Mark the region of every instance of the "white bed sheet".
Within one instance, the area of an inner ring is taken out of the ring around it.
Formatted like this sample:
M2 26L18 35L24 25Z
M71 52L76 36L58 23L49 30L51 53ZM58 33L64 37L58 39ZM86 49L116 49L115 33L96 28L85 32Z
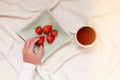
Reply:
M118 0L60 0L58 4L56 5L53 0L48 0L51 1L45 0L36 0L32 1L28 0L1 0L0 3L0 57L0 80L12 80L16 80L19 76L20 71L21 73L22 67L22 51L24 43L20 37L15 34L20 30L40 13L43 9L48 8L50 9L56 19L66 32L71 36L74 36L69 32L72 30L85 25L89 25L95 27L98 33L98 40L97 44L93 47L88 49L84 49L80 47L76 44L74 39L69 43L63 46L58 50L43 63L38 66L36 74L33 80L39 80L40 77L44 80L120 80L119 73L120 75L120 49L119 51L120 45L120 23L120 1Z

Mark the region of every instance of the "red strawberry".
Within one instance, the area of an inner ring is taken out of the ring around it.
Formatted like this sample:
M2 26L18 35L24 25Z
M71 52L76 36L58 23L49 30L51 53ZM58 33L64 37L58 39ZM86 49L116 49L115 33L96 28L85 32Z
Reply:
M55 37L50 35L48 36L47 37L47 41L48 43L52 43L55 39Z
M42 27L38 26L35 30L35 31L37 34L41 34L42 32Z
M37 43L40 45L42 45L44 42L45 37L43 36L41 36L38 41Z
M57 29L53 29L51 32L51 35L55 37L58 35L58 30Z
M49 34L50 33L52 29L52 25L46 25L46 27L45 25L43 29L44 33Z

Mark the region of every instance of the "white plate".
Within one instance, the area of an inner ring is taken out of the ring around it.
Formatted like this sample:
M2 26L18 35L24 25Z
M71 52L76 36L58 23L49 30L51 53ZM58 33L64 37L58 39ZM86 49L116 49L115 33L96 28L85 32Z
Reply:
M44 26L50 24L54 26L52 27L58 30L58 35L55 40L52 44L48 44L47 41L45 41L44 52L42 59L43 62L48 56L49 56L56 50L66 43L70 41L71 39L71 38L61 27L56 21L52 15L50 11L46 10L44 11L42 11L44 12L31 23L19 32L18 35L20 36L25 40L29 39L29 38L37 36L37 34L35 32L35 28L40 25L40 26ZM39 49L36 45L35 47L35 51L37 51Z

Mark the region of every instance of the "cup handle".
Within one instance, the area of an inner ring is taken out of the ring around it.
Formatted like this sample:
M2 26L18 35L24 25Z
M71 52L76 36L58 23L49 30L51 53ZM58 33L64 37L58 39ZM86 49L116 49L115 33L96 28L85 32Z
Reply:
M75 30L71 30L70 32L75 35Z
M70 33L73 35L71 35L73 39L74 39L76 31L75 33L75 30L71 30Z

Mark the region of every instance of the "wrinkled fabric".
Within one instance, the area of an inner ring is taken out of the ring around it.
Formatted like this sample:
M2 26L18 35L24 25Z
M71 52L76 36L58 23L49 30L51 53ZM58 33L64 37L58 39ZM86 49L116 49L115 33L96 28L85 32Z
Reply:
M120 1L118 0L61 0L56 4L55 0L52 3L52 0L36 0L32 1L28 0L1 0L0 3L0 57L0 76L0 80L16 80L18 77L21 71L22 63L22 51L24 43L24 42L16 33L22 29L23 28L33 20L46 8L50 9L53 15L57 21L62 27L73 39L68 43L63 46L56 51L45 61L37 66L37 69L33 80L39 80L39 78L43 79L44 80L120 80L119 73L120 75L120 36L119 38L120 30L120 23L119 25L120 17ZM71 34L71 30L75 30L85 25L89 25L95 28L97 32L98 40L95 46L92 47L87 49L82 48L77 45L73 36L75 35Z

